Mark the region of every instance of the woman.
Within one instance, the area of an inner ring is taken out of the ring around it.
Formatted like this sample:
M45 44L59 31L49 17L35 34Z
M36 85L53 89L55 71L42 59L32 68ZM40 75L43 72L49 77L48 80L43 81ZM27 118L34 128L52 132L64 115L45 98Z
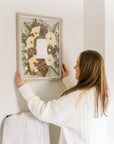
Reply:
M78 58L76 63L78 63L73 67L76 71L76 79L78 79L78 83L76 85L65 92L62 95L59 99L50 101L46 103L46 102L42 101L37 95L36 97L25 80L24 81L19 73L17 73L16 80L20 92L26 101L28 105L29 110L32 112L35 117L42 121L54 124L61 127L61 131L59 140L59 144L105 144L106 142L106 112L108 105L108 90L105 73L104 62L102 57L98 52L90 50L89 50L82 52ZM63 64L62 72L67 82L66 83L70 82L67 76L68 75L68 71L65 65Z

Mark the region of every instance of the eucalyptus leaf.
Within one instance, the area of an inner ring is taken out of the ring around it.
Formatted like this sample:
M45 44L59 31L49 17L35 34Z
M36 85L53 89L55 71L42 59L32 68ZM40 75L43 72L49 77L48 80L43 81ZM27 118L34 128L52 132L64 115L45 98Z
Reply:
M22 37L22 43L26 44L26 39L23 39Z
M22 61L27 60L26 57L22 57Z
M30 32L31 32L31 28L29 26L25 21L24 24L29 31Z
M41 72L42 76L45 77L48 72L49 68L48 66L47 69L45 71Z
M27 50L22 50L23 53L27 53Z
M57 71L51 66L49 66L54 72L58 75Z
M27 39L28 36L24 33L22 33L22 37L23 39Z
M34 34L33 33L29 33L28 36L34 36Z
M52 33L53 32L54 33L58 23L57 22L54 26Z
M31 26L31 30L33 27L40 26L39 21L38 23L36 18L32 23Z
M25 75L27 75L29 71L28 69L25 73Z
M46 59L41 58L43 59L36 59L39 61L44 61Z
M35 75L34 71L30 71L31 76L32 75Z

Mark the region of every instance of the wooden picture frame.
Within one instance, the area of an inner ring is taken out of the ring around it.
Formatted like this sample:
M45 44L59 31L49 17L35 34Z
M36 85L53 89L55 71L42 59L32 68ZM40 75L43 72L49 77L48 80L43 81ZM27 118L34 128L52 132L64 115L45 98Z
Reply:
M62 77L61 71L62 63L62 57L63 37L62 25L63 21L62 18L53 17L37 15L20 13L16 13L16 35L17 59L17 71L19 71L24 79L29 80L49 79L57 79Z

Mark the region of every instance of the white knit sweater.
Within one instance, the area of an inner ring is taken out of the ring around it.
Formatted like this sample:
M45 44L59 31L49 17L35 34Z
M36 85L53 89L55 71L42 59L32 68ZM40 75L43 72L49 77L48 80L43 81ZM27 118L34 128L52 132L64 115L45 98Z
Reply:
M93 88L86 92L79 90L71 93L65 96L63 96L56 100L55 98L54 100L47 102L47 103L40 99L40 97L36 96L33 92L29 86L29 84L25 84L19 88L19 91L26 101L28 105L29 110L32 112L35 117L42 121L46 122L51 123L60 127L61 127L60 137L59 140L58 144L107 144L106 141L106 119L103 115L103 117L95 118L94 115L95 110L94 109L94 101L95 89ZM66 80L67 86L68 88L69 86L67 85L71 85L69 80L70 79ZM79 97L82 92L82 97L80 101L79 102Z

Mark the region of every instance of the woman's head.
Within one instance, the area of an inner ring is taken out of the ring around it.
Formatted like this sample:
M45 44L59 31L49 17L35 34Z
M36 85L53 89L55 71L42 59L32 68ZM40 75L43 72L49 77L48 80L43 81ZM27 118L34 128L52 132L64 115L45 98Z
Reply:
M79 56L77 60L77 64L74 67L74 68L76 71L76 79L78 79L78 81L77 85L64 93L65 94L67 94L74 91L79 89L83 89L87 90L93 87L97 88L96 89L96 93L95 102L97 113L98 111L99 103L100 105L102 114L103 113L105 113L106 108L108 104L108 90L106 78L105 74L105 70L104 61L102 57L98 52L91 50L86 50L88 51L83 51Z
M104 68L104 62L102 56L97 52L92 50L88 50L83 52L82 52L79 57L78 57L76 66L74 66L74 68L76 71L76 77L78 80L78 85L80 85L80 89L82 87L87 87L89 88L93 86L100 86L101 74L101 70L102 72L105 71Z

